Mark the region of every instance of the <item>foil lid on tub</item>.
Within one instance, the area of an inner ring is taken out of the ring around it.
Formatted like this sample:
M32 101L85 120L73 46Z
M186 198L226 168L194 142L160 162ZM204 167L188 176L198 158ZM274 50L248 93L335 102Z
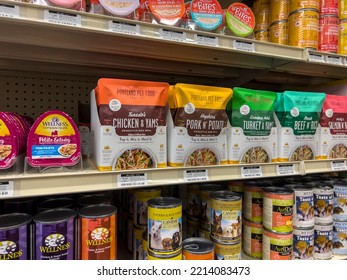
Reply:
M72 118L64 112L56 110L52 110L44 113L36 120L31 129L28 136L27 153L27 160L30 165L36 167L65 166L72 166L78 163L81 157L80 137L78 129Z
M193 0L191 4L191 11L190 11L192 19L194 20L199 27L205 30L213 30L222 24L223 18L223 11L218 1L214 0Z
M113 15L122 16L126 16L130 14L135 11L136 8L140 5L139 0L100 0L100 4L104 7L103 8Z
M169 25L174 25L178 23L183 16L185 12L185 5L183 0L149 0L148 2L148 6L150 11L155 17L158 21L159 23Z
M245 37L249 36L253 31L255 27L255 17L251 9L247 5L240 3L232 3L228 8L226 15L226 20L228 25L230 29L236 36Z

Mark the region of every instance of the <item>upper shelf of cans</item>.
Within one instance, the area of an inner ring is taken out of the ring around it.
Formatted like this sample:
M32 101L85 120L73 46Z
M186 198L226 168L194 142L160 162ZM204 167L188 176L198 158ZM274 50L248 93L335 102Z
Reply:
M296 10L292 12L287 0L287 6L270 6L271 1L257 0L251 8L237 2L223 8L216 0L196 0L184 4L182 0L170 1L170 5L165 1L112 0L108 1L94 1L89 10L81 1L55 1L41 0L29 3L0 0L1 46L2 68L84 74L91 75L115 76L115 70L128 70L137 72L166 73L191 77L196 76L222 80L232 78L238 80L235 84L240 85L245 80L243 76L256 75L265 71L273 71L343 80L347 75L347 59L344 48L343 17L339 21L338 10L328 10L329 15L319 9L319 2L313 1L316 8L305 8L302 3L296 4ZM272 32L276 24L288 24L273 33L282 40L276 40L266 36L258 38L259 32ZM318 33L320 21L326 25L327 32ZM243 68L260 70L253 72L240 72ZM298 29L288 29L291 25ZM340 34L336 33L340 25ZM274 10L277 16L272 16Z
M155 185L179 184L206 181L219 181L341 171L347 170L347 134L346 130L347 108L347 97L317 92L284 91L280 93L236 87L232 89L180 83L170 87L168 83L147 81L101 78L91 94L91 112L90 135L90 153L93 164L82 162L82 155L80 131L66 113L58 111L47 111L34 121L12 113L0 113L0 165L2 187L6 195L23 196L64 193ZM24 172L20 169L24 164Z

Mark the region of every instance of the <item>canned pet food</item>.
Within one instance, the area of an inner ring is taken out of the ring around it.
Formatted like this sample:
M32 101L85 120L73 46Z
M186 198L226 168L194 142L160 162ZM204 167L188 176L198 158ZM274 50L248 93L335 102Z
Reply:
M37 211L40 212L53 209L60 208L66 208L73 209L74 207L74 200L71 198L60 197L58 198L53 198L45 200L39 203L38 204L37 209L38 207Z
M219 240L212 239L213 242L215 247L214 251L215 253L215 260L240 260L241 258L241 242L231 243L221 243L217 241Z
M332 257L333 241L333 223L325 225L319 224L315 224L314 229L314 250L313 255L315 259L331 259Z
M148 217L147 212L147 203L149 199L162 196L161 195L161 189L159 188L143 188L139 189L135 189L134 192L134 221L134 225L139 226L147 226L147 222Z
M333 225L333 253L336 254L347 255L347 220L334 220Z
M270 10L268 9L265 9L261 10L255 14L254 13L255 21L255 31L260 30L268 29L268 28L270 24Z
M258 13L260 11L264 9L270 9L270 0L257 0L253 2L253 6L252 6L254 13Z
M347 0L337 0L339 1L338 3L338 7L339 17L340 19L344 19L347 18Z
M333 207L334 205L333 212L333 219L342 220L346 220L347 218L347 185L343 182L339 181L341 182L338 182L334 183L334 198Z
M293 232L284 233L280 233L267 230L264 228L263 232L262 249L262 256L263 260L292 260L293 242Z
M293 233L293 260L313 260L314 240L314 229L313 227L311 228L304 228L302 229L298 228L294 228Z
M294 198L293 221L293 226L299 228L305 228L314 226L314 208L313 189L310 187L298 185L291 186L287 185L285 187L292 189L294 192Z
M241 239L242 229L242 199L240 195L236 193L228 191L218 191L211 194L211 237L212 237L222 243L233 243L237 242Z
M291 0L290 3L290 12L292 12L301 9L314 9L318 11L319 11L320 5L320 0Z
M149 251L148 252L148 260L182 260L182 252L177 252L179 253L165 255L161 254L154 254L153 252Z
M187 221L187 238L196 237L200 236L199 235L199 220L195 219L192 219L188 218Z
M77 213L73 210L65 208L58 208L41 212L34 216L35 229L34 246L34 259L39 260L73 260L77 258L76 249L76 234L77 230L76 221Z
M184 240L182 246L183 261L184 260L214 260L214 246L213 242L204 238L197 237L195 238L189 238Z
M36 199L32 198L22 198L20 199L8 199L3 201L3 208L4 214L19 213L27 213L33 216L36 212Z
M210 222L211 212L211 193L218 191L224 190L227 188L223 186L216 184L205 184L200 186L199 190L200 204L201 205L200 212L200 226L205 229L210 230L210 226L211 220Z
M301 9L293 12L289 14L289 45L303 48L318 49L318 41L319 19L319 14L317 10L311 9Z
M143 232L145 231L146 227L139 227L135 225L133 227L133 259L136 260L143 260L143 259L144 252L143 254L142 238Z
M333 208L334 194L334 190L332 186L319 186L313 188L314 208L314 219L316 224L329 224L333 222Z
M192 184L187 186L187 210L186 212L188 217L194 219L199 219L200 217L200 205L201 201L200 198L199 185L195 184Z
M103 204L110 204L110 197L103 194L96 194L92 195L87 195L80 197L77 201L77 206L80 208L82 208L87 206Z
M270 32L269 30L270 38L270 42L279 44L286 45L288 44L288 20L280 20L282 21L277 21L272 23L270 26Z
M271 23L278 21L285 20L289 19L288 18L290 4L290 0L270 0L270 19Z
M338 8L339 2L338 4L339 0L320 0L320 11L319 9L320 15L333 15L338 17L339 12Z
M210 230L205 229L201 227L199 227L199 237L201 237L209 240L211 239L210 236Z
M269 32L269 30L267 29L263 30L260 30L254 31L254 39L258 40L256 41L268 42L270 41Z
M112 205L95 205L85 207L79 210L79 215L81 223L81 260L116 260L117 258L117 219L117 208Z
M176 256L177 252L181 252L182 246L182 202L180 199L169 197L156 197L158 198L153 198L148 201L148 251L155 255L163 255Z
M261 223L256 223L245 220L243 220L243 237L242 242L243 252L250 257L260 259L262 259L262 243L263 227Z
M254 222L262 222L263 218L263 188L254 186L246 186L244 192L244 208L243 217L247 220Z
M275 231L279 233L287 233L292 231L293 227L293 208L294 200L293 191L289 189L281 187L270 187L264 189L263 196L263 225L266 229Z
M29 260L31 255L30 250L30 224L32 220L32 216L28 214L22 213L13 213L11 214L0 215L0 260Z
M148 232L147 227L146 227L142 234L142 244L143 252L142 250L143 254L142 257L140 256L139 255L140 259L141 260L147 260L148 258L148 238L147 240L148 236Z
M244 190L244 185L245 185L243 181L232 181L228 182L228 190L234 192L241 194L243 194Z
M345 20L340 20L339 26L339 30L338 47L338 53L343 55L347 55L347 19L343 19Z
M339 20L337 16L326 15L322 15L319 19L319 27L318 46L318 50L324 52L328 52L337 53L338 49L339 26Z

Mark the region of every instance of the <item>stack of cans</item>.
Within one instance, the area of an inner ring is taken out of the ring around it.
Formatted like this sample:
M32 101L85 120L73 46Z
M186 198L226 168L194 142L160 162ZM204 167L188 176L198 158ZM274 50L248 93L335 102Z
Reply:
M290 0L270 0L270 12L271 10L270 17L271 21L269 30L270 38L270 42L285 45L289 44L288 43L288 19L290 3Z
M253 4L253 11L255 18L255 23L254 36L256 40L260 41L269 42L269 37L270 15L270 0L255 0Z

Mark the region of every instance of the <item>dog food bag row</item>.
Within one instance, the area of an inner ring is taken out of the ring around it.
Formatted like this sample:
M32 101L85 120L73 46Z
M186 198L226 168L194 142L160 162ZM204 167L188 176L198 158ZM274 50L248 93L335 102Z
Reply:
M274 107L277 96L276 92L249 89L237 87L233 89L233 97L231 102L229 102L227 109L231 127L228 131L228 162L232 164L240 164L265 163L277 160L277 130L274 118Z
M167 83L103 78L99 80L96 88L91 95L91 129L94 136L94 155L97 167L100 171L139 169L161 167L167 167L167 148L166 125L167 105L169 85Z
M276 124L278 128L278 161L282 162L291 161L314 160L318 152L318 128L320 116L325 97L325 93L311 92L286 91L278 95L279 99L276 104L277 108L276 115Z
M347 158L347 96L338 96L326 94L326 98L324 102L319 125L319 141L318 154L315 159L340 158Z
M17 114L5 112L0 112L0 169L6 169L11 167L14 165L16 157L21 154L25 152L26 148L26 140L30 129L30 125L24 118Z
M226 111L226 106L232 96L232 89L226 88L187 84L176 84L170 88L169 99L169 104L170 110L167 117L168 125L168 139L170 139L168 144L168 164L171 166L201 166L227 164L227 143L226 134L228 119Z

